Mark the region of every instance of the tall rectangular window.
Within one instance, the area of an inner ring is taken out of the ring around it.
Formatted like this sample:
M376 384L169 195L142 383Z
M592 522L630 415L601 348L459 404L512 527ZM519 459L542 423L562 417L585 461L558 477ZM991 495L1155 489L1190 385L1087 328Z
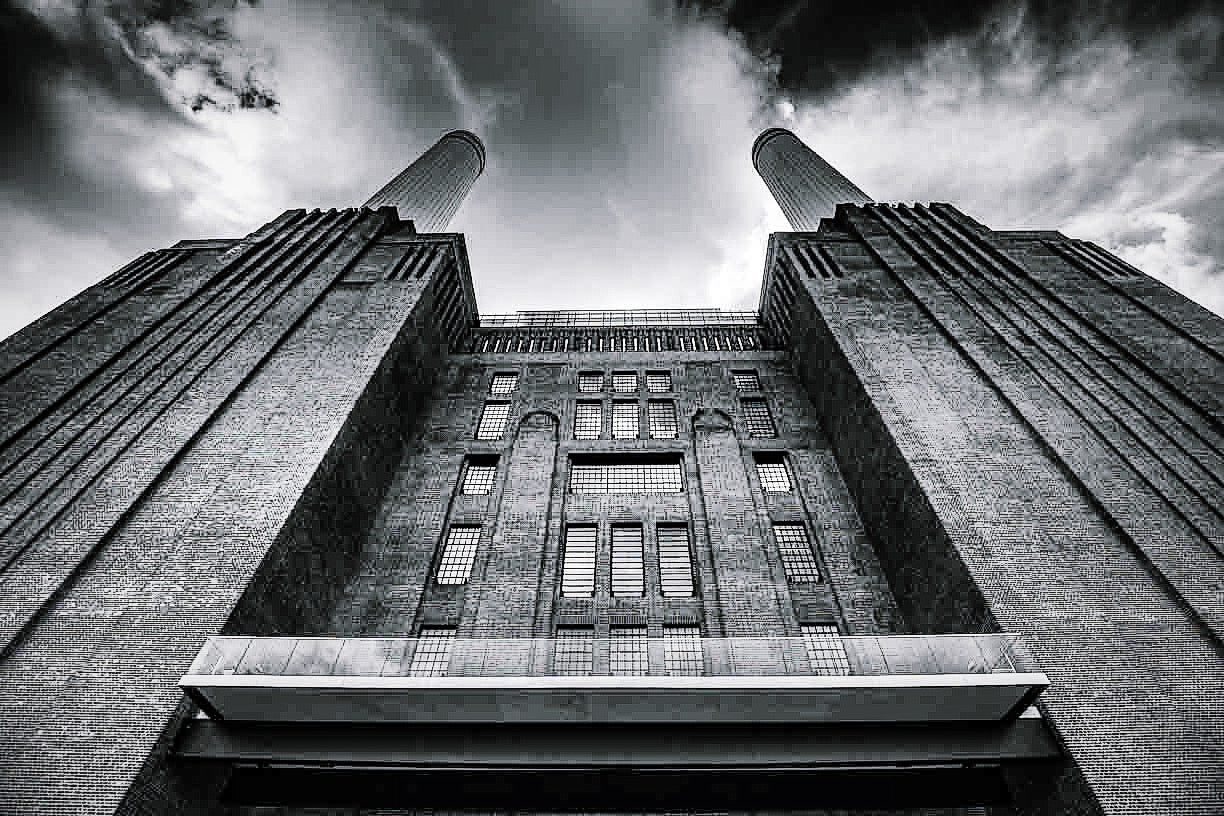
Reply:
M661 524L656 528L658 546L661 590L664 597L691 597L694 593L689 534L687 525Z
M611 584L612 594L616 596L641 596L644 591L643 552L643 538L641 525L618 525L612 527L612 551Z
M648 671L648 658L647 631L645 627L616 627L611 630L610 653L610 666L612 675L646 675Z
M753 370L731 371L737 390L742 391L760 391L761 389L759 378L757 372Z
M826 625L804 624L802 630L807 655L814 673L820 675L847 675L851 672L848 659L836 626Z
M516 390L518 381L518 373L510 372L512 373L498 373L494 375L491 382L490 393L494 395L504 395L512 393Z
M787 576L792 581L798 583L820 581L819 574L814 556L805 527L801 524L791 524L773 524L773 530Z
M436 577L437 584L445 585L466 583L469 579L481 532L481 526L456 526L449 529Z
M630 439L639 437L639 410L637 401L617 401L613 403L612 424L612 437L618 439Z
M637 372L622 372L613 372L612 377L613 391L623 393L636 392L638 388Z
M415 677L437 677L446 675L449 664L455 633L454 629L424 629L419 633L409 670L409 675Z
M599 392L603 390L604 375L603 372L591 371L586 372L580 372L578 379L579 391L589 393Z
M645 457L635 457L610 461L594 456L575 457L571 461L569 490L573 493L660 493L679 492L683 490L680 460L662 461L652 458L645 461L632 461L632 459L645 459Z
M461 487L461 493L467 495L484 495L491 492L497 471L497 457L473 457L468 458Z
M698 626L668 627L664 629L665 666L667 675L702 675L704 668L701 634Z
M556 634L553 673L562 676L582 676L591 674L593 667L593 630L588 628L564 627L558 629Z
M596 558L597 528L593 525L572 525L567 527L562 575L562 594L566 597L589 597L593 595Z
M488 401L484 405L477 431L477 439L484 440L496 440L502 436L509 416L510 402Z
M741 403L743 411L743 420L751 437L776 437L776 430L767 403L764 399L743 399Z
M574 439L598 439L602 431L602 403L595 401L580 401L576 405Z
M666 371L649 371L646 375L647 390L652 393L665 393L672 390L672 380L670 372Z
M675 403L670 400L650 400L648 404L648 414L650 437L661 439L673 439L677 437L678 432L675 407Z
M768 493L790 492L792 488L792 483L788 472L784 453L756 453L754 457L758 477L763 490Z

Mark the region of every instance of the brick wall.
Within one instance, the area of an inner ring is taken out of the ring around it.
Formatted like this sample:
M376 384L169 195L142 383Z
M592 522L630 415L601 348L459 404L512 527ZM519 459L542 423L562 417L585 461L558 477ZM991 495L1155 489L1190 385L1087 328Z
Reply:
M152 350L196 347L181 363L199 371L183 391L149 391L164 402L148 432L111 412L110 427L136 441L98 464L101 481L83 482L58 513L70 536L44 529L1 574L12 647L0 666L0 810L36 813L214 813L224 775L165 761L179 721L190 713L176 684L206 636L234 629L265 632L310 630L332 612L335 590L353 570L359 532L368 527L416 410L445 352L431 308L442 298L436 282L446 267L396 280L345 283L338 279L390 221L388 213L351 212L322 214L291 213L246 241L244 249L194 269L198 276L236 276L213 301L213 323L176 328ZM100 372L133 370L131 330L114 339L92 323L80 332L102 331L98 354L86 362ZM74 404L97 405L87 390L99 376L86 368L63 382L48 410L31 409L35 424ZM138 389L173 375L161 361L132 384ZM18 373L56 369L49 352L38 352ZM75 337L50 323L40 329L53 347ZM186 297L166 314L196 307ZM167 276L193 269L167 266Z
M1172 331L1134 303L1115 309L1119 287L1139 288L1129 281L1108 285L1061 259L1040 236L994 237L947 207L843 208L828 238L783 239L808 248L776 255L802 291L792 305L796 358L906 616L926 632L997 627L1026 634L1052 683L1039 703L1075 763L1049 778L1015 781L1025 812L1206 813L1219 809L1218 791L1203 783L1219 766L1223 722L1210 703L1224 676L1215 624L1220 596L1210 588L1221 565L1213 543L1219 492L1210 492L1217 446L1210 402L1201 395L1212 366L1191 371L1155 349L1154 339ZM1182 337L1183 352L1211 356L1202 342ZM1178 378L1200 377L1199 388L1178 390ZM811 257L816 245L827 263L817 268Z

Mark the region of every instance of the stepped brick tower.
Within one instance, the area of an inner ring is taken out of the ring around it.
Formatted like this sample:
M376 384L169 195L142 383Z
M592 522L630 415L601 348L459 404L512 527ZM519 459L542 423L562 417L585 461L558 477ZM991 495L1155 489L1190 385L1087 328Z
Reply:
M1224 649L1224 322L1096 246L1051 232L994 232L947 205L877 205L786 130L767 130L751 156L796 231L771 236L759 311L577 311L478 316L462 236L441 233L484 167L485 149L472 133L450 132L360 209L286 213L242 240L185 242L144 256L0 344L0 812L39 814L270 814L591 813L1217 814L1224 806Z

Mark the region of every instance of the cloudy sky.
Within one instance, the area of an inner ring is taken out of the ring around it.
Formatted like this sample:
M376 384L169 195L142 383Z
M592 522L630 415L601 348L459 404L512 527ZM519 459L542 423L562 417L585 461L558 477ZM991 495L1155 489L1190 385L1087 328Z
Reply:
M466 234L482 313L545 308L755 307L767 234L788 227L749 163L751 142L765 126L786 125L879 201L949 201L994 228L1054 228L1104 245L1218 313L1224 313L1224 9L1220 5L1137 2L959 6L953 3L681 2L610 0L493 1L288 0L0 1L0 336L6 335L142 252L186 238L242 236L290 207L339 207L359 204L448 129L464 126L488 145L489 165L451 227Z

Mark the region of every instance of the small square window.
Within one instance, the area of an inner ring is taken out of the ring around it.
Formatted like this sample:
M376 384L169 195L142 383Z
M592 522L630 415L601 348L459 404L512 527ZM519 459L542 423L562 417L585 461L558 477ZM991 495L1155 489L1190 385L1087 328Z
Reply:
M758 477L763 490L768 493L774 493L791 492L792 484L787 468L784 454L760 453L754 455Z
M802 630L807 655L813 671L816 675L848 675L850 671L849 661L836 625L818 625L804 624Z
M436 677L445 676L448 669L455 633L454 629L424 629L419 635L409 669L409 675L415 677Z
M612 437L616 439L636 439L639 435L639 410L637 401L618 401L613 403L612 426Z
M497 470L497 457L469 457L464 474L460 493L466 495L485 495L491 493Z
M612 376L613 388L614 392L627 393L638 391L638 381L636 372L614 372Z
M664 629L665 662L666 674L674 676L679 675L694 676L703 674L704 664L701 634L699 627L686 627L669 627Z
M610 667L612 675L646 675L648 670L647 631L645 627L619 627L611 629L610 657Z
M599 439L602 431L602 403L594 401L580 402L576 403L574 439Z
M496 440L502 436L509 417L510 403L489 401L484 404L476 435L477 439L484 440Z
M580 392L599 392L603 390L603 386L604 376L602 372L580 372L578 382Z
M580 676L591 675L593 668L593 630L588 628L565 627L558 629L555 642L553 673L560 676Z
M441 585L456 585L466 583L469 579L479 541L481 529L479 526L457 526L450 528L444 547L436 578L437 583Z
M761 386L757 372L753 370L731 371L738 392L739 391L761 391Z
M516 390L518 381L518 373L499 373L494 375L491 382L490 393L494 395L504 395L512 393Z
M767 404L764 399L742 399L743 418L750 436L764 438L776 437L776 430Z
M672 381L670 372L666 371L652 371L646 373L646 378L647 390L652 393L665 393L672 390Z
M807 532L803 525L790 523L784 524L779 523L772 526L787 577L794 583L819 582L819 573Z
M672 400L650 400L648 404L648 414L650 437L660 439L676 439L678 433L675 404Z

